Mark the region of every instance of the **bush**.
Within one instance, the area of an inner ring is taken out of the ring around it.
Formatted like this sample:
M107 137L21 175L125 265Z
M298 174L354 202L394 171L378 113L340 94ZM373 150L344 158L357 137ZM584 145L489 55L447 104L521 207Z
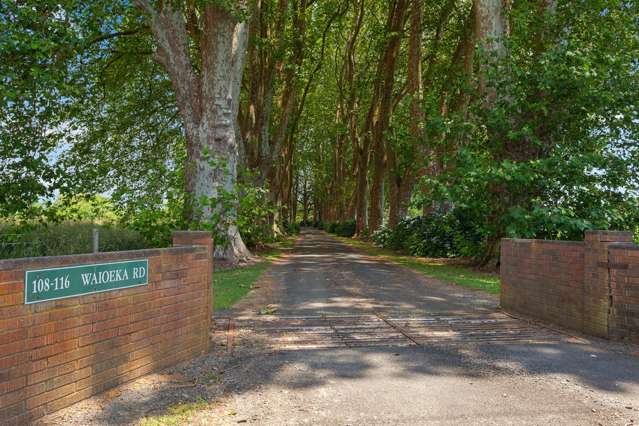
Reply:
M449 213L436 212L424 217L419 217L403 220L393 229L384 227L373 234L373 239L376 244L382 247L404 252L414 256L433 257L456 257L460 256L473 257L481 252L482 237L478 229L473 225L472 218L460 209Z
M150 246L139 232L107 225L95 225L90 223L64 222L62 223L21 224L8 224L0 225L0 258L11 258L34 257L79 254L92 252L92 230L97 227L100 233L99 244L100 251L106 252L110 251L133 250L146 248Z
M355 234L356 230L356 222L353 220L343 222L334 222L326 225L326 231L343 237L351 237Z
M312 227L314 226L314 222L310 219L306 219L308 220L303 220L300 222L300 226L303 227Z
M295 222L291 223L284 223L283 227L284 227L285 232L289 235L298 235L301 231L301 225Z

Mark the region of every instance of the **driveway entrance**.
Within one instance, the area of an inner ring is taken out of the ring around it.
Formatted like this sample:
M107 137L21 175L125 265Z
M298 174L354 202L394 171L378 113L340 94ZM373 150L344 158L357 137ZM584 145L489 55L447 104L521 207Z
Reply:
M271 424L407 424L624 424L639 422L639 358L629 355L628 348L613 347L607 342L586 341L508 316L498 310L498 298L425 277L398 265L360 253L322 232L306 231L291 252L268 271L254 291L232 311L216 316L215 339L219 353L225 353L231 366L226 374L228 397L215 409L196 417L201 422ZM268 315L257 314L260 309Z

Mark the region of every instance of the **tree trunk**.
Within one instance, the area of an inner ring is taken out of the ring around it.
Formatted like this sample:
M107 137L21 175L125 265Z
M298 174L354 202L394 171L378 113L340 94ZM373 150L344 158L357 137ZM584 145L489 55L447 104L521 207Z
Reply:
M480 92L484 94L488 105L492 103L497 94L494 89L487 88L486 74L485 72L487 65L507 56L508 52L506 47L505 40L510 31L508 18L506 13L509 8L511 0L474 0L474 6L476 22L476 33L481 47L487 55L487 59L482 66L479 82L480 88Z
M288 0L278 0L276 12L270 9L271 1L257 0L253 9L251 39L256 41L249 44L249 69L247 81L248 89L246 120L246 150L251 153L249 167L260 171L256 183L261 186L266 184L273 165L273 145L269 135L271 125L277 68L281 68L286 41L284 31L288 16ZM270 43L261 43L260 40L277 40L274 46ZM276 18L271 22L273 14Z
M507 8L510 4L510 0L474 0L474 5L476 20L475 30L480 46L484 50L485 57L480 66L479 85L480 93L483 98L483 108L491 109L499 95L502 99L507 99L508 93L498 93L494 85L490 86L487 80L487 69L508 55L505 40L509 33L509 23L507 17ZM505 212L504 208L507 202L502 201L509 196L504 193L503 185L493 184L487 189L495 202L489 221L495 225L495 232L487 239L484 256L480 263L482 267L488 265L497 255L500 240L504 234L503 224L501 222L501 218ZM501 131L488 128L489 137L496 139L501 139L505 146L506 142ZM502 161L495 158L496 163Z
M173 85L187 140L187 175L185 191L189 200L189 215L191 220L202 225L212 224L217 238L225 243L216 245L216 253L235 262L250 256L237 229L237 196L235 187L238 163L238 149L236 136L237 112L239 105L239 87L244 58L246 25L238 22L226 11L214 5L203 6L202 12L202 29L197 38L201 62L199 74L191 63L190 45L187 28L197 28L197 24L184 17L183 12L169 4L157 11L147 0L136 0L135 4L150 16L150 24L157 46L155 58L166 69Z
M344 56L344 66L342 70L344 87L339 87L348 93L340 97L347 100L344 108L344 118L347 123L348 133L351 143L353 159L353 175L355 179L355 187L351 207L356 219L356 236L361 237L366 233L368 220L367 209L367 183L368 161L370 142L369 134L370 126L370 113L369 113L361 135L358 130L358 102L355 82L356 60L356 45L363 23L366 10L364 0L355 0L354 5L354 10L352 29L347 40Z
M419 149L423 142L423 132L422 127L424 119L424 113L422 109L422 71L421 64L422 60L421 53L422 23L422 0L412 0L408 55L408 70L407 74L408 90L408 96L410 96L410 110L411 120L409 126L409 131L415 151L425 153L426 149ZM416 175L419 165L416 158L412 164L407 165L405 171L399 170L394 151L389 149L389 182L390 206L388 226L393 229L397 224L407 216L408 207L415 182Z
M388 223L388 228L395 228L399 222L407 217L408 213L408 207L411 199L414 182L405 182L406 177L396 181L397 176L391 176L389 184L389 199L390 207Z
M356 204L355 208L356 212L356 236L361 237L365 234L368 228L368 221L367 200L366 196L367 190L368 151L369 150L368 137L364 136L365 141L362 147L359 147L356 152L357 156L356 197Z
M401 32L403 28L408 4L408 0L395 0L390 6L386 29L388 36L378 67L378 76L377 88L379 95L373 99L379 102L373 106L372 135L373 165L369 206L369 232L374 232L381 226L383 218L383 186L386 156L386 148L385 133L388 129L393 96L393 91L397 58L399 52L401 37Z

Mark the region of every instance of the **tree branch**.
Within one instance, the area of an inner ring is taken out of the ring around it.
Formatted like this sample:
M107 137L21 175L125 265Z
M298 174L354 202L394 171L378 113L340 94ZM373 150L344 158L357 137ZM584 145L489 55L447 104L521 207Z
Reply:
M124 36L129 36L137 34L143 29L148 28L149 27L142 27L134 29L121 31L113 33L105 34L100 35L91 40L87 45L92 45L99 42L119 37Z
M154 17L157 15L157 12L153 7L148 1L149 0L134 0L134 5L139 9L145 12Z
M154 57L164 67L171 79L175 92L178 105L184 118L194 123L199 122L201 113L200 80L193 68L190 55L188 35L186 30L184 17L181 11L172 7L164 7L160 13L151 6L147 0L134 0L136 6L150 15L149 22L157 47Z

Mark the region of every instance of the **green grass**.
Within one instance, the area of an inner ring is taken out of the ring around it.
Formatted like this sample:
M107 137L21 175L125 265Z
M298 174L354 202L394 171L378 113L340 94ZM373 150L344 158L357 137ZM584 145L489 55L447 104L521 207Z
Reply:
M497 274L481 272L473 269L472 267L460 265L451 265L436 259L421 258L400 254L391 250L380 248L368 242L341 237L337 237L343 242L357 248L362 250L369 255L379 257L405 266L421 273L426 276L435 278L462 286L480 290L492 294L499 294L500 290L500 280Z
M196 401L198 402L185 403L181 403L168 408L165 414L151 416L143 418L140 422L140 426L175 426L187 424L190 418L195 412L203 410L209 407L211 403L204 401Z
M285 249L292 247L295 238L288 238L280 242L276 243L257 253L262 260L255 264L247 266L241 266L236 268L214 271L213 277L214 299L214 312L227 309L231 307L245 296L253 287L255 283L266 269L269 267L272 261L280 257Z

